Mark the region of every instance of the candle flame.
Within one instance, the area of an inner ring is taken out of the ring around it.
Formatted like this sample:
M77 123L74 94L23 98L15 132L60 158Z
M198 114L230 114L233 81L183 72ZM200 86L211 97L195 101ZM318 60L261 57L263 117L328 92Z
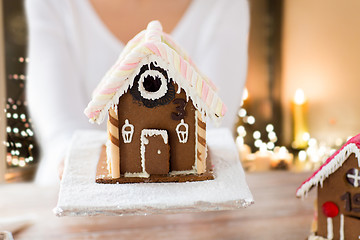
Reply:
M299 105L303 104L306 100L306 98L303 90L299 88L299 89L296 90L294 97L294 102Z

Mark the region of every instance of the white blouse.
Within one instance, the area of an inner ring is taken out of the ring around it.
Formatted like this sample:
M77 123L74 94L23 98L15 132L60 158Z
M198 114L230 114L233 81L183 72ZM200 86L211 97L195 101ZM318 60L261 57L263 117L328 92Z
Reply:
M41 158L36 181L42 184L48 184L58 182L58 170L59 162L64 158L67 147L75 130L84 129L106 129L106 124L98 125L89 123L83 112L91 98L92 92L103 76L116 60L124 46L107 28L96 13L88 0L26 0L26 6L29 30L29 57L27 91L30 115L33 121L33 126L41 148ZM236 118L246 77L247 67L247 45L249 26L249 8L247 0L193 0L180 21L171 34L174 40L187 51L202 72L211 78L218 87L220 96L228 107L228 111L223 121L223 126L232 128Z

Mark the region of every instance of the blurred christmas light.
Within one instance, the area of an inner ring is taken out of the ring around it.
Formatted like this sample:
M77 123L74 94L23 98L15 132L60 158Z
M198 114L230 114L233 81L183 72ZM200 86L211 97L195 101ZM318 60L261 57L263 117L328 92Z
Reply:
M274 131L274 126L272 124L268 124L266 127L266 131L269 132L269 133Z
M24 167L26 165L25 160L24 158L23 160L19 160L19 165L20 167Z
M263 153L266 152L267 152L267 144L262 142L261 142L259 147L259 151Z
M308 132L304 132L306 133L303 133L302 138L304 141L308 142L310 138L310 134Z
M13 157L12 160L12 164L16 166L19 164L18 158L17 157Z
M299 161L304 162L306 160L307 156L307 154L305 150L301 150L300 152L299 150L298 157Z
M244 139L242 137L238 136L237 138L236 136L236 144L238 147L242 147L244 144Z
M241 137L245 137L246 136L246 132L244 126L238 126L237 129L238 136L239 134Z
M254 142L255 147L260 148L260 147L262 144L263 143L262 140L259 139Z
M239 117L245 117L247 113L247 111L243 108L241 108L238 113Z
M269 142L267 143L267 147L269 150L273 150L275 148L275 144L273 142Z
M251 125L253 125L255 122L255 118L253 116L249 116L247 119L247 123Z
M317 145L317 140L313 138L310 138L308 142L309 147L313 147L313 146Z
M254 139L260 139L261 138L261 134L260 131L255 131L253 134Z
M338 147L339 147L343 144L343 140L341 138L337 138L335 141L335 145Z
M277 137L275 132L270 132L268 133L268 137L273 143L274 141L272 140L275 140L276 142L277 138Z
M20 72L7 73L7 85L11 90L7 92L8 95L4 111L6 112L7 124L6 130L7 134L7 139L6 143L7 151L6 159L7 167L24 167L35 162L33 154L37 154L37 149L33 147L34 139L34 134L31 128L31 120L28 118L27 113L25 97L25 83L26 75L24 74L26 65L24 63L29 61L29 59L24 57L16 57L12 59L10 64L18 64L15 69Z

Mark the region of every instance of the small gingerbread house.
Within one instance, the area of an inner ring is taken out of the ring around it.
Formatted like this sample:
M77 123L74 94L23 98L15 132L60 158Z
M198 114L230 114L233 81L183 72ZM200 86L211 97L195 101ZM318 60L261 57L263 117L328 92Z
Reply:
M297 189L296 195L304 198L313 186L318 186L317 211L317 229L315 229L314 235L309 237L309 239L326 239L343 240L347 239L351 240L360 239L360 134L348 141L337 151L308 179Z
M217 94L216 88L212 82L200 72L185 52L173 41L169 35L163 32L161 24L157 21L153 21L148 24L147 29L141 32L128 42L116 63L107 73L94 92L93 97L85 111L91 122L102 123L107 115L108 142L106 146L107 164L110 176L114 179L125 178L148 178L152 176L167 178L179 175L200 175L206 173L206 158L207 154L206 139L206 117L218 122L225 113L225 106Z

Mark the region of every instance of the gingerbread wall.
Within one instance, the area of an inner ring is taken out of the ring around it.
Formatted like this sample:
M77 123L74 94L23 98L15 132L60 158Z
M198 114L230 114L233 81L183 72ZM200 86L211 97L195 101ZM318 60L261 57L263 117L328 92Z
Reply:
M323 183L323 187L318 186L318 231L317 235L324 237L327 237L327 218L324 214L322 206L326 202L330 201L335 203L339 210L338 215L332 219L333 225L333 239L340 239L340 222L341 214L344 214L344 229L345 239L359 239L360 233L360 187L355 187L349 183L346 177L348 171L353 168L356 169L360 169L357 159L353 153L341 167L327 178Z
M192 170L195 163L195 112L196 110L190 98L184 109L186 113L183 121L188 124L188 141L185 143L180 143L176 132L176 128L180 121L172 119L171 115L173 112L177 113L179 105L175 100L178 99L182 99L186 101L186 94L182 89L179 94L177 92L174 98L169 104L158 106L151 108L145 106L140 102L135 99L129 91L120 97L118 107L119 130L120 132L126 119L134 126L134 131L132 141L131 143L124 143L121 132L119 133L120 139L119 143L120 153L120 168L121 174L127 173L142 172L140 149L141 144L140 139L142 129L160 129L167 130L169 138L170 152L170 171L177 171ZM172 83L176 92L178 88L177 84Z

